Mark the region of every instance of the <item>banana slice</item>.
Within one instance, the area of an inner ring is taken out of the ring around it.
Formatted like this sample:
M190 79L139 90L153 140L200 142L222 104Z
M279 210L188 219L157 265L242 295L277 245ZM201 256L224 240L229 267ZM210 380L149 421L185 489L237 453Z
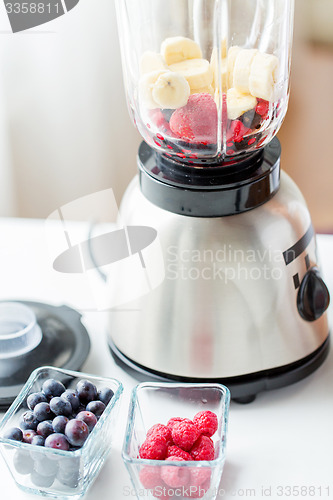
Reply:
M215 89L221 85L224 90L228 84L228 77L227 79L228 71L227 58L222 58L220 66L221 74L219 79L219 71L218 58L217 49L218 48L214 47L212 53L210 63L211 68L213 75L213 79L212 84ZM223 47L220 48L223 50Z
M255 56L252 62L249 80L249 90L252 95L270 102L274 101L274 93L277 76L279 61L277 57L271 54L262 53L258 52Z
M141 77L139 81L139 93L140 99L145 107L148 109L154 109L159 107L159 106L154 99L152 94L155 84L160 76L169 72L166 70L158 70L146 74Z
M160 70L167 69L166 65L161 54L150 51L147 51L142 54L140 61L140 74L142 75L153 72L154 71Z
M213 96L214 94L214 89L212 85L199 89L192 89L192 87L190 93L191 95L196 94L203 93L207 93Z
M239 53L242 49L237 46L233 46L229 48L227 62L227 68L228 84L228 88L234 87L233 86L233 75L235 63L237 57Z
M221 45L221 57L222 59L226 59L227 57L227 41L225 37L223 40L222 38Z
M181 74L185 77L189 84L191 89L196 89L211 86L213 79L213 74L210 65L208 61L204 59L192 59L170 65L171 70Z
M236 119L246 112L256 107L257 103L257 99L250 94L246 94L239 92L239 90L235 88L232 88L227 91L227 105L228 117L231 121Z
M246 93L250 92L249 86L249 82L252 63L255 57L258 53L258 49L242 49L238 54L236 58L233 73L233 87L237 88L241 92Z
M190 87L187 81L183 75L170 71L162 73L154 84L152 92L153 100L157 103L159 107L167 109L177 109L186 105L190 94Z
M202 52L200 47L194 40L184 37L179 36L177 37L168 38L163 41L161 48L161 53L167 65L171 65L177 63L190 59L198 59L202 58Z

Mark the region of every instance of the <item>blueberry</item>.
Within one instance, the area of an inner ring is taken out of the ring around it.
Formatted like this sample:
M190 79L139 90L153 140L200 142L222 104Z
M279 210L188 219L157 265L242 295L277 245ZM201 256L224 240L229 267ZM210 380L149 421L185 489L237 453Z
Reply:
M171 118L171 117L175 110L173 109L161 109L161 111L166 121L169 122Z
M98 399L102 402L103 402L106 407L114 395L114 392L110 389L106 387L102 387L98 392Z
M22 430L35 430L37 429L38 421L36 418L36 416L33 412L29 410L22 414L20 422L19 425ZM46 404L44 403L39 403L42 404Z
M73 446L78 447L83 445L89 435L89 429L87 425L84 421L73 419L66 425L65 434L67 438L69 443Z
M50 488L54 482L55 476L56 475L44 476L40 474L39 474L35 471L34 470L30 477L32 483L37 486L39 487Z
M77 414L83 411L86 411L86 406L82 404L81 403L76 413Z
M85 404L86 404L91 401L93 401L97 399L97 390L94 384L93 384L87 380L80 380L77 385L77 392L81 402Z
M10 439L16 441L23 441L23 434L21 429L14 427L16 428L11 428L6 431L3 435L4 438L6 439Z
M47 402L47 399L44 393L40 392L36 392L38 393L33 393L28 396L27 401L27 405L30 410L34 410L35 407L38 403L43 402Z
M74 471L60 468L57 475L57 479L64 485L71 488L75 488L78 486L79 480L79 471L78 469Z
M99 401L93 401L87 404L86 410L89 412L91 412L97 416L101 416L105 409L105 405L103 402Z
M63 399L67 400L71 404L73 411L74 412L78 410L80 405L80 401L76 390L67 389L61 396Z
M39 474L43 476L53 476L57 473L58 469L58 463L54 461L50 460L51 459L44 455L45 456L41 455L37 461L36 459L34 466L34 470Z
M69 443L65 436L62 434L58 433L54 433L47 437L45 441L45 447L61 450L68 451L69 449Z
M32 439L37 435L36 431L32 430L26 430L24 431L23 432L23 442L30 444L32 443Z
M31 457L35 462L39 461L43 461L46 457L44 448L45 440L42 436L37 435L33 440L32 445L35 441L39 440L40 444L37 443L37 448L31 447L32 449L28 451Z
M67 417L59 415L60 416L55 417L52 423L54 432L64 434L65 432L65 428L69 420Z
M63 384L60 382L54 379L47 379L43 384L42 389L45 395L50 399L53 397L60 396L64 391L65 393L65 388Z
M95 415L91 412L87 411L82 411L77 415L76 419L81 421L85 422L88 427L89 431L90 432L91 432L97 423L97 419Z
M240 119L247 128L254 129L259 129L261 125L262 121L262 117L257 113L256 114L255 109L251 109L253 110L248 111L241 116Z
M46 439L42 436L37 434L38 435L34 436L31 442L32 445L39 446L44 446L45 440Z
M34 465L32 458L30 456L29 452L28 452L24 450L16 450L15 454L13 458L13 464L15 468L18 473L24 475L29 474L33 471Z
M62 457L61 461L59 461L59 469L61 469L67 472L71 471L72 472L79 471L80 469L80 457L78 456L76 457L70 456L66 457ZM77 449L79 448L75 448L75 450ZM70 449L72 448L71 446Z
M44 402L40 402L42 403L38 403L34 409L34 415L36 419L40 422L51 419L54 417L49 404Z
M52 420L47 420L40 422L37 427L37 434L41 436L45 439L51 434L55 432L54 431Z
M52 412L57 416L61 415L65 416L69 416L73 413L72 407L69 401L60 397L55 397L50 400L50 407Z

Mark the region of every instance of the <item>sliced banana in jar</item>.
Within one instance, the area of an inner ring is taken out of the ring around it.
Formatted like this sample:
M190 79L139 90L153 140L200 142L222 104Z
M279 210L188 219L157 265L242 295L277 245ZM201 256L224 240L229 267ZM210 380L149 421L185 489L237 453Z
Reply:
M258 52L255 56L252 62L249 80L249 90L252 95L265 100L272 102L275 100L275 87L277 79L277 74L279 65L279 61L277 57L271 54L262 53Z
M191 92L190 90L191 95L196 94L208 93L209 94L213 96L214 94L214 89L212 85L198 89L191 88Z
M236 46L231 46L228 51L227 66L228 85L228 89L233 87L233 75L235 63L237 56L242 49L240 47Z
M176 72L168 71L160 75L154 84L152 94L153 99L158 105L158 107L168 109L177 109L186 105L190 94L190 87L184 76Z
M180 36L165 39L161 46L161 54L165 61L167 65L171 65L177 63L190 59L198 59L202 58L202 52L200 46L192 39Z
M257 99L249 94L245 94L234 88L232 88L227 91L227 105L228 119L233 120L238 118L246 112L255 108L257 103Z
M170 65L171 70L181 74L185 77L189 84L191 89L196 89L210 86L212 84L213 76L210 64L207 60L203 59L191 59Z
M156 102L153 97L153 92L154 86L159 77L165 73L167 73L167 70L157 70L146 74L141 77L139 81L139 97L143 105L148 109L154 109L160 107Z
M255 57L258 52L257 49L242 49L237 55L234 66L233 75L233 87L237 88L241 92L246 93L250 93L250 76L252 64Z
M213 79L212 84L214 88L222 87L224 90L228 85L228 66L226 58L221 58L220 65L218 63L218 52L216 47L214 47L211 57L210 64L213 75Z
M142 54L140 61L140 74L142 75L153 72L154 71L160 70L167 69L166 65L163 58L161 54L151 51L147 51Z

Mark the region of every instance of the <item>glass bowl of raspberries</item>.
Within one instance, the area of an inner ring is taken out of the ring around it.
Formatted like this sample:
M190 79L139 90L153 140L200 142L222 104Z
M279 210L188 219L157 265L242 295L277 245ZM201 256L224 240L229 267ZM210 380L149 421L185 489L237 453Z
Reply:
M17 485L26 492L57 498L79 498L83 496L99 472L110 449L123 386L117 379L99 377L82 373L51 367L41 367L33 372L18 396L5 415L0 425L0 449L6 463Z
M229 389L219 384L145 383L141 383L133 391L129 411L126 434L122 453L123 459L130 475L137 498L160 499L199 498L213 500L217 497L225 460L225 450L230 396Z

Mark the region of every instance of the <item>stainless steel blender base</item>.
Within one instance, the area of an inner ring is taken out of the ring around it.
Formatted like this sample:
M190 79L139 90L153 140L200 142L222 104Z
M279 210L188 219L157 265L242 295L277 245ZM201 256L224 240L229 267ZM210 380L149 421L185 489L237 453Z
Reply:
M135 378L139 381L146 381L147 379L182 382L189 383L200 383L204 382L215 383L220 383L227 386L231 392L231 396L234 401L244 404L252 402L256 398L257 394L264 391L278 389L298 382L310 375L322 365L328 355L330 347L330 337L328 337L324 343L315 352L304 358L294 363L274 369L238 377L226 378L200 379L183 377L179 377L148 369L134 362L121 353L113 343L109 342L111 352L116 363L131 374Z
M139 226L154 228L157 235L155 245L146 248L135 266L123 266L113 273L108 288L114 307L109 313L109 343L136 367L142 367L147 372L179 380L210 380L231 381L236 388L239 380L243 391L234 397L252 396L257 392L273 387L275 375L279 375L281 386L289 380L281 375L305 365L317 366L315 360L325 348L329 330L326 310L329 303L329 293L319 273L315 235L307 206L297 186L283 171L279 177L280 148L275 138L260 156L248 159L249 164L225 169L221 166L198 167L194 174L183 164L157 157L148 146L140 148L139 160L140 176L128 188L120 209L121 222L124 227Z

